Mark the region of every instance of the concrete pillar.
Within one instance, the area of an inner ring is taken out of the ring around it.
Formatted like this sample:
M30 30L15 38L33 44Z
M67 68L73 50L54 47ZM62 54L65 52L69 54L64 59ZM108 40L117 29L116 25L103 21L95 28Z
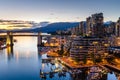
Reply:
M39 46L37 47L38 51L38 58L40 59L42 54L41 53L42 47Z
M38 33L38 38L37 43L38 41L37 46L41 46L42 42L42 38L41 33Z
M13 37L12 32L7 32L7 38L6 45L11 46L13 46Z
M6 42L7 48L8 59L11 59L13 55L13 36L11 32L7 32L7 38L6 36L7 40Z
M7 46L7 51L8 57L12 56L13 54L13 46L9 46L8 48Z
M50 45L50 35L49 37L48 35L47 40L48 45Z

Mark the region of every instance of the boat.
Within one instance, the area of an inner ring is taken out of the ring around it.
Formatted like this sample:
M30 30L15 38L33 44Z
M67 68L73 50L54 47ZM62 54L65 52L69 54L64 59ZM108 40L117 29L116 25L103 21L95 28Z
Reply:
M0 46L0 50L7 48L7 45L5 44L1 45Z
M50 78L54 77L54 73L52 72L50 72L49 76Z
M54 65L56 64L52 61L51 64Z
M44 73L40 70L40 77L46 79L46 74Z
M13 42L17 42L16 38L15 40L14 38Z

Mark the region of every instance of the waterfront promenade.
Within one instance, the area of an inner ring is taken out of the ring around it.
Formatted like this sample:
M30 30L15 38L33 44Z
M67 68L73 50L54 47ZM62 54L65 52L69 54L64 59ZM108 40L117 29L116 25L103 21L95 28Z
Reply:
M103 65L114 70L118 72L120 72L120 68L119 68L116 66L111 65L109 64L105 64L107 65Z
M96 65L99 66L103 68L104 67L104 69L106 69L107 71L110 71L105 68L107 66L108 68L111 68L118 71L118 72L120 72L120 68L119 67L120 65L117 65L115 66L115 65L112 65L105 61L105 60L102 62L101 63L93 64L92 61L88 60L89 62L87 64L85 64L83 62L77 62L70 57L62 57L57 54L56 52L49 51L47 53L47 55L58 59L57 60L66 66L69 67L70 69L81 69L81 68L88 68L88 67L96 66ZM105 67L104 66L105 66Z
M86 68L94 66L100 66L102 68L107 69L105 70L109 71L106 67L110 68L118 72L120 72L120 68L117 66L109 64L90 64L92 65L88 64L83 64L77 63L69 58L59 58L58 60L65 65L72 69L75 69ZM104 66L105 66L105 67L104 68Z

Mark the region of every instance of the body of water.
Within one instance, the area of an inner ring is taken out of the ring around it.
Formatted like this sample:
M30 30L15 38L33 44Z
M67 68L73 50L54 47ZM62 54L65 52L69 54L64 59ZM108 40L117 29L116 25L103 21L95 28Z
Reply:
M38 52L37 43L37 37L15 37L13 38L17 40L18 41L14 43L13 49L9 48L2 50L0 50L0 80L41 80L40 75L40 69L44 72L50 71L51 67L55 67L60 66L62 65L56 64L53 66L50 64L42 63L42 58L46 58L46 55L41 55L39 51ZM52 78L48 78L48 80L56 80L58 77L56 73L55 76ZM62 79L69 80L70 76L68 73L67 76L63 78L60 79Z
M53 66L49 63L42 63L42 58L46 58L46 55L40 55L40 52L38 51L37 44L37 37L15 37L13 38L17 40L17 42L15 42L13 48L9 48L2 50L0 50L0 80L43 80L40 77L40 70L44 71L42 72L47 72L51 70L51 68L58 67L62 67L62 65L58 63L54 63L56 64ZM49 78L49 76L48 74L46 80L72 80L72 79L69 73L68 74L67 72L65 77L60 77L59 78L58 73L56 73L53 78ZM117 80L116 73L111 73L113 74L108 73L106 79L107 80ZM87 79L86 75L83 75L84 79L79 79L82 80ZM111 77L113 78L110 78Z

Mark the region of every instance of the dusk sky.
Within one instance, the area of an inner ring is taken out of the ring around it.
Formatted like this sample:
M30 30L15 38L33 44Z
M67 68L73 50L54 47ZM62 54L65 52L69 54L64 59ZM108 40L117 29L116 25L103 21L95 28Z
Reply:
M64 22L81 21L86 20L86 17L90 16L92 14L96 13L103 12L104 16L104 20L107 21L111 21L109 20L116 21L117 21L120 16L120 0L0 0L0 19L18 20L27 20L40 22L44 21L57 22Z

